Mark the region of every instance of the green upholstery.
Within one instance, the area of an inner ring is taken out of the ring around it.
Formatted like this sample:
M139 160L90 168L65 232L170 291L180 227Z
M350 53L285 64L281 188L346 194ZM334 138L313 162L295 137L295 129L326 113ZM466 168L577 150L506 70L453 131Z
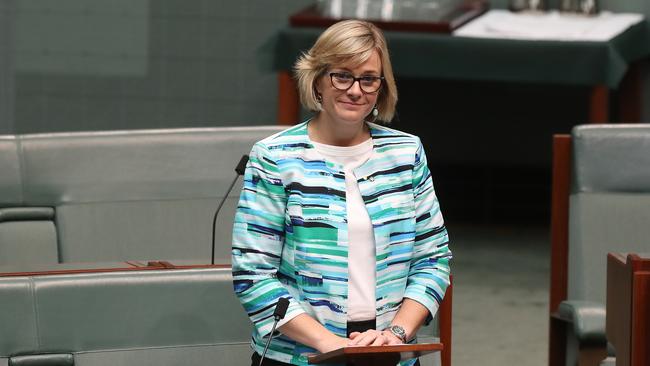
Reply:
M82 352L75 354L75 365L80 366L154 366L203 365L250 365L250 359L252 351L250 346L247 342L242 343L211 345L170 347L129 350L90 352Z
M558 311L562 317L573 320L573 327L569 328L568 343L574 343L577 347L606 346L604 305L606 298L606 258L608 252L648 252L650 248L650 168L650 124L589 125L575 127L572 132L572 188L569 205L568 299L561 304ZM567 364L572 364L577 356L575 347L567 347Z
M12 263L18 264L23 263L54 263L58 261L56 233L53 222L54 210L50 207L24 207L23 190L20 164L19 141L15 136L0 136L0 265Z
M210 232L217 198L202 199L110 202L99 202L91 204L65 204L57 208L57 225L61 240L60 255L62 262L90 262L94 261L145 260L149 259L168 260L210 259ZM220 231L216 261L220 263L229 263L229 247L230 229L226 229L228 218L225 208L218 227Z
M18 145L15 136L4 136L0 135L0 172L3 174L0 174L0 206L11 205L19 205L22 201L22 193L20 167L18 155Z
M649 144L650 124L612 124L608 125L587 125L574 128L573 133L573 154L574 158L573 169L572 192L577 193L597 192L642 193L648 194L650 187L650 172L647 168L650 164Z
M54 219L54 209L50 207L12 207L8 208L0 208L0 222L17 221L37 221L48 220L50 221Z
M254 142L282 130L283 126L260 126L256 127L240 127L60 133L7 136L0 136L0 218L0 253L8 253L0 264L26 261L49 262L54 258L63 263L135 260L209 260L212 217L219 201L236 175L234 169L242 155L249 152ZM239 194L240 180L228 198L217 223L216 262L228 263L230 259L230 239L233 213ZM3 211L32 209L36 207L55 209L55 214L44 222L14 225L7 227L2 220ZM45 251L43 257L35 256L34 248L53 247Z
M579 193L573 194L570 201L569 267L568 298L593 301L605 304L606 294L606 257L608 252L648 252L650 248L650 188L648 193L623 193L613 192Z
M15 355L53 353L71 353L75 355L75 364L82 365L122 364L129 365L153 364L162 365L194 364L194 362L179 362L179 359L198 360L213 360L230 359L235 365L250 362L250 337L251 325L232 289L232 279L229 267L183 270L160 270L133 272L91 273L87 274L0 278L0 324L4 334L14 334L10 337L0 337L0 357L6 358ZM4 298L12 300L5 304Z
M629 125L619 124L598 126L594 125L580 126L573 129L572 193L570 199L569 243L569 271L568 298L593 301L605 304L606 274L606 252L647 252L650 248L650 171L650 126L646 124Z
M0 327L2 334L0 337L0 357L5 358L10 355L37 350L39 345L37 323L34 306L34 295L29 278L13 278L9 277L5 278L0 277Z
M570 320L573 325L573 331L581 344L588 346L607 346L607 340L604 332L605 326L605 306L599 303L586 301L572 301L568 300L561 303L558 309L559 315L563 318Z
M9 358L9 366L72 366L76 363L74 363L73 355L68 353L60 354L54 353L52 354L26 355L16 356Z
M0 221L0 266L7 265L33 264L36 263L58 263L58 255L56 235L56 230L53 221L27 221L5 222Z
M58 252L56 236L56 230L54 224L54 209L50 207L12 207L8 208L0 208L0 266L10 264L14 265L38 263L58 263Z

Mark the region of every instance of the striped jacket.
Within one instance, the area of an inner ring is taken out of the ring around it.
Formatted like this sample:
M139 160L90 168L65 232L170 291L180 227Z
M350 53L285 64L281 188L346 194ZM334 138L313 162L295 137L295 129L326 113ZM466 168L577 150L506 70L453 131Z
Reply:
M279 297L289 298L290 304L285 319L290 319L302 313L308 313L336 335L346 335L348 276L348 239L346 210L345 177L342 166L323 159L311 143L307 131L308 121L257 142L252 149L234 222L232 250L234 289L254 325L252 345L260 355L274 320L272 314ZM387 328L405 296L417 301L435 314L449 282L449 262L451 258L446 231L421 142L417 137L382 126L369 124L374 146L370 159L353 171L374 228L376 247L376 303L377 329ZM307 354L317 352L280 334L272 341L266 357L293 364L307 365Z

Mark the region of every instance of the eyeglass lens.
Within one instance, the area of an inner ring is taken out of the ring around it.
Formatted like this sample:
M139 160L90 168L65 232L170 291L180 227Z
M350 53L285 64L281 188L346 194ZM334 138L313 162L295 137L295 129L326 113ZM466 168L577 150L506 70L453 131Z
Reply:
M350 89L355 82L358 81L360 86L361 90L367 93L373 93L377 91L381 86L382 82L382 78L375 76L368 76L354 77L353 75L345 73L330 73L331 81L334 88L344 91Z

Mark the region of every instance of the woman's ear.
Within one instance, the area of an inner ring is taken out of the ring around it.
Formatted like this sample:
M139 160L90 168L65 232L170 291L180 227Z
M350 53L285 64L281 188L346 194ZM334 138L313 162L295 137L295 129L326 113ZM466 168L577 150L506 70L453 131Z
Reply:
M320 80L317 79L314 84L313 88L314 92L314 95L319 95L321 94L320 85Z

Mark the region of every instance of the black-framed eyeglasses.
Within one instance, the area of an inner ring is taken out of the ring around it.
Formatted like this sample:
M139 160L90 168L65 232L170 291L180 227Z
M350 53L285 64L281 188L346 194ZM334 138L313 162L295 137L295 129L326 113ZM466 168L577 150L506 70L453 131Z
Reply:
M342 91L346 91L352 87L357 80L362 91L366 93L375 93L380 89L385 78L382 76L373 76L369 75L356 77L349 73L337 72L331 72L329 74L332 86L338 90Z

